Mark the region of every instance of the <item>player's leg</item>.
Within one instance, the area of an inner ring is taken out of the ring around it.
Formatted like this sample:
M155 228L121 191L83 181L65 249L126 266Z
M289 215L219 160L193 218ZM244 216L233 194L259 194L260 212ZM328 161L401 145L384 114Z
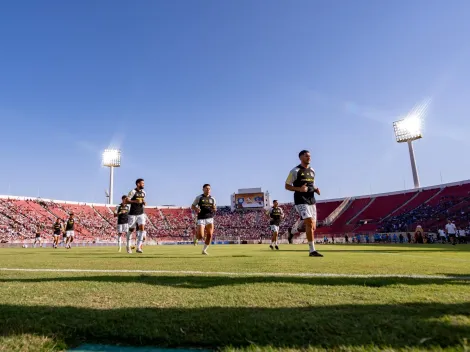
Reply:
M207 250L211 242L214 230L214 228L213 219L207 219L206 222L205 228L206 236L205 241L204 248L202 253L207 255Z
M74 241L74 231L71 231L70 234L69 248L70 250L72 246L72 242Z
M274 248L277 237L275 234L276 229L275 225L271 225L270 227L271 231L271 243L269 247L270 247L270 249L274 250Z
M118 224L117 231L117 236L118 252L121 252L122 248L122 236L126 234L125 227L126 224Z
M132 233L134 230L136 226L137 219L136 216L132 215L129 215L128 226L128 230L126 236L126 245L127 253L131 254L132 252L131 245L131 241Z
M196 244L197 242L198 241L203 240L205 232L206 220L202 219L200 220L198 220L196 226Z
M272 234L272 242L276 250L279 250L278 243L278 241L279 227L275 225Z
M137 226L138 224L137 233L137 248L136 252L139 253L143 253L142 246L142 244L146 236L145 225L146 221L145 214L144 214L137 216Z
M65 234L65 240L64 244L66 249L68 249L70 237L69 234L68 230Z
M305 211L301 216L305 215L307 217L304 220L306 231L307 240L308 240L310 256L320 257L324 256L317 252L315 248L314 237L314 233L316 229L316 220L317 218L316 205L308 205L305 210Z

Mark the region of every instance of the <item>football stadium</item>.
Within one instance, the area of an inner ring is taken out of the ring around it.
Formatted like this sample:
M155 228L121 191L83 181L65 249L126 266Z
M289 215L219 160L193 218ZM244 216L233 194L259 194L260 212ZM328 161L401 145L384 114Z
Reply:
M337 2L270 0L250 1L166 0L24 1L0 3L0 114L2 141L0 184L0 352L108 352L403 351L470 351L470 192L468 79L470 51L465 45L470 28L470 2L376 1Z

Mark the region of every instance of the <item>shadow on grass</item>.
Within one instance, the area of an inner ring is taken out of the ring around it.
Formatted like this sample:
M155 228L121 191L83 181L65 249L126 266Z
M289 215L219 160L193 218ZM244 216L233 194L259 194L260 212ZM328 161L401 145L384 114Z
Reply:
M351 286L374 287L385 287L393 285L409 285L413 286L420 285L457 285L470 286L470 274L466 275L454 275L460 279L451 278L443 279L413 278L400 277L380 278L329 277L269 277L261 276L247 277L213 276L163 276L147 274L139 275L120 275L78 276L35 278L18 278L0 279L0 283L11 283L15 282L22 283L65 282L77 282L119 283L123 284L130 283L146 284L154 286L164 286L194 289L199 289L224 286L230 286L252 284L282 284L328 286Z
M424 348L462 346L463 339L470 336L470 324L465 320L470 318L470 303L458 304L439 304L416 303L395 305L340 305L298 308L248 308L226 307L196 308L155 308L151 307L111 309L107 310L70 307L0 305L0 314L3 322L0 326L1 336L18 336L26 333L49 336L60 344L64 343L70 347L86 342L137 345L150 345L174 347L245 347L251 345L296 348L311 346L332 349L347 346L355 347L364 346L390 347L394 348L417 347ZM453 323L453 316L460 316L456 319L460 324Z

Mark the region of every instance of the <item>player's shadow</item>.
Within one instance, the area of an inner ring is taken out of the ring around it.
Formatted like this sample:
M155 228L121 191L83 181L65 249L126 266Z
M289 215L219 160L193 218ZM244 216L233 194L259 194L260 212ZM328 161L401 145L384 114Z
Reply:
M56 345L66 349L86 342L167 347L199 347L203 348L246 347L253 345L263 348L292 348L301 349L309 347L332 350L369 349L375 346L380 349L414 349L431 350L441 346L461 350L465 339L470 336L470 326L466 320L470 315L470 303L410 303L389 305L378 304L362 305L353 304L278 308L237 307L167 308L150 307L130 308L98 309L56 306L52 307L44 306L0 305L0 316L2 320L0 335L7 338L15 336L20 339L26 334L49 337Z
M201 289L214 287L246 285L263 283L264 284L285 284L302 285L325 286L349 286L372 287L377 288L395 285L408 285L412 286L423 285L457 285L470 286L470 275L455 275L443 274L451 277L447 278L436 279L428 278L388 277L377 278L355 277L291 277L287 276L279 277L256 276L250 277L220 276L200 276L196 275L182 276L175 276L144 274L142 275L111 275L89 276L76 275L72 276L61 277L17 278L0 279L0 283L10 283L14 282L27 283L58 282L88 282L130 284L134 283L154 286L173 287L192 289Z

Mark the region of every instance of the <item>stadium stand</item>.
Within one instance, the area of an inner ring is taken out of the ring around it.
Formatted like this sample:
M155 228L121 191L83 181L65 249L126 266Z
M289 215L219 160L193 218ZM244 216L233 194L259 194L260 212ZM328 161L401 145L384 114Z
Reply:
M470 180L455 183L414 190L317 202L318 224L317 237L334 239L348 234L353 241L369 241L369 237L386 241L398 240L397 235L386 235L393 232L413 232L417 225L421 225L427 232L437 233L438 229L442 229L448 218L452 219L459 228L469 230L470 212ZM65 220L72 211L78 220L76 231L78 240L85 241L114 241L116 235L115 226L114 209L102 204L90 204L0 196L0 242L5 243L22 241L32 239L37 231L50 238L52 224L57 217ZM232 211L230 207L219 207L216 216L216 237L235 240L258 240L270 236L267 216L264 209L241 209ZM147 233L150 239L161 241L186 241L193 238L194 216L189 207L147 207L146 212L148 218ZM281 234L285 235L297 219L297 215L292 204L281 204L286 216L281 225ZM324 224L326 218L332 218L332 223ZM376 233L383 233L385 237L380 234L378 238ZM335 213L334 218L328 215Z

